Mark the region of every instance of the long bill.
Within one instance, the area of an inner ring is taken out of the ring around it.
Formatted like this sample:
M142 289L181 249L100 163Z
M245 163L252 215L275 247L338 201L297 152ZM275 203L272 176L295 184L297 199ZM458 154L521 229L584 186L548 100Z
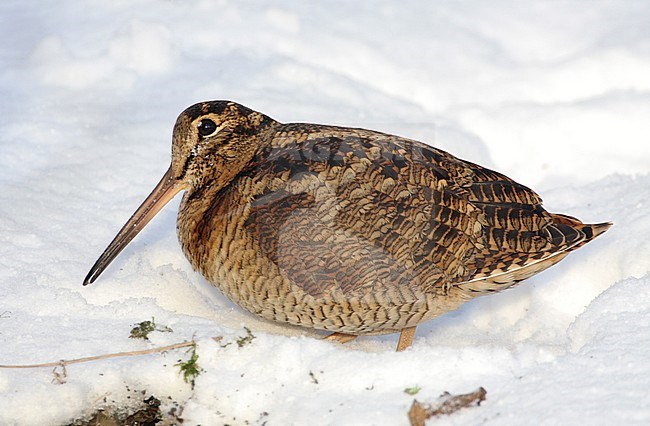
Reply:
M170 167L157 185L122 228L95 263L90 270L83 283L84 286L94 282L98 277L113 260L148 223L177 193L181 191L184 187L179 181L174 178Z

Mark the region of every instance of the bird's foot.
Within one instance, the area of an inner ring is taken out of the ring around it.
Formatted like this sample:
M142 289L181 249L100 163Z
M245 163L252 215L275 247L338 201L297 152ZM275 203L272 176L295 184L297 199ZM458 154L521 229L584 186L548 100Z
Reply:
M351 341L357 338L359 336L355 335L336 332L335 332L325 337L324 336L324 340L335 341L343 344Z
M396 351L402 351L409 347L412 343L415 334L416 326L408 327L401 330Z

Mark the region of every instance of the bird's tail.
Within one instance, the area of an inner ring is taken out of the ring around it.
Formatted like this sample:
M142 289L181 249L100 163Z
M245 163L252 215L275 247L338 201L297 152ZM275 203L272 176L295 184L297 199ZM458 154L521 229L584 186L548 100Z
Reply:
M560 214L551 214L552 222L545 228L550 244L548 249L540 252L523 254L508 266L500 270L481 271L472 279L458 285L459 289L465 292L465 297L470 298L475 296L505 289L546 269L560 261L570 252L584 245L603 233L614 224L607 222L596 224L585 224L573 217ZM499 259L494 260L497 264Z
M554 237L550 241L559 247L565 246L564 251L571 251L576 249L591 241L608 230L614 224L611 222L606 222L595 224L585 224L573 217L567 215L551 213L552 221L551 227L559 230L562 235L559 240ZM552 233L554 231L548 230Z

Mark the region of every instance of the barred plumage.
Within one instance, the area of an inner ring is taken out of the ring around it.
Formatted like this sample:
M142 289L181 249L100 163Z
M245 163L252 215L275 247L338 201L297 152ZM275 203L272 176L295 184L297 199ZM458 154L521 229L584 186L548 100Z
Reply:
M268 319L335 332L334 339L348 341L352 335L402 332L399 349L407 347L417 324L455 308L472 297L505 289L561 260L565 255L604 232L612 224L587 225L572 217L545 212L538 194L505 176L416 141L369 130L307 124L281 124L264 115L232 102L216 101L194 105L181 114L174 129L171 169L90 271L85 283L92 281L168 199L181 190L186 190L178 215L178 235L185 254L195 268L236 303L247 310Z

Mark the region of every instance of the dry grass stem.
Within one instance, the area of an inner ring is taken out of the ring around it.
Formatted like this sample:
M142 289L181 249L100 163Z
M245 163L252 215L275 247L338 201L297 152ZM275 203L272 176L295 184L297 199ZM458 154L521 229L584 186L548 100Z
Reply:
M68 360L63 360L37 364L5 365L0 364L0 368L11 369L23 369L47 367L64 367L68 365L93 361L112 358L122 357L143 355L162 352L180 348L189 347L195 345L195 341L188 341L186 342L178 343L165 346L142 350L113 353L85 357Z

